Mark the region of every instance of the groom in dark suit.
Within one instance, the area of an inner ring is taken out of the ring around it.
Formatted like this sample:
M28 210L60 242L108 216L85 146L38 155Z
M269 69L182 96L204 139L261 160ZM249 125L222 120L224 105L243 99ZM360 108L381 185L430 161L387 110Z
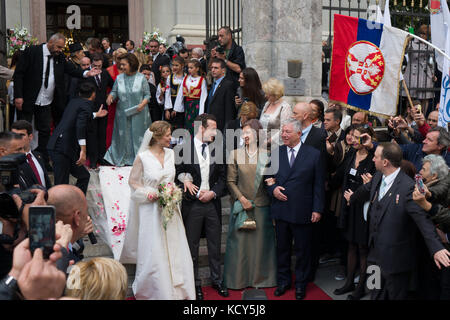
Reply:
M205 228L208 250L208 255L212 286L221 296L228 297L228 289L222 286L220 264L221 266L221 235L222 231L221 222L221 197L225 194L226 184L225 170L222 159L220 159L221 147L218 153L210 144L216 136L217 128L215 117L208 114L202 114L195 119L195 123L201 123L194 138L189 146L190 154L182 154L182 163L177 166L177 177L184 185L185 194L182 211L188 241L193 261L197 300L203 300L203 293L201 287L201 282L198 272L198 265L199 245L203 224Z
M436 232L434 225L425 212L413 201L412 196L415 184L413 180L400 169L402 158L402 150L397 144L388 143L377 146L373 160L378 171L370 182L358 188L355 192L348 190L344 193L344 197L352 204L356 199L371 202L368 213L369 231L369 251L368 262L379 267L381 274L381 288L372 291L372 300L407 300L411 274L415 266L417 252L416 236L418 227L437 266L449 267L450 263L450 254L443 246Z
M107 116L107 111L102 109L98 112L94 112L94 103L96 95L96 90L93 84L89 83L82 83L79 92L80 97L71 100L68 105L62 119L56 128L48 144L48 148L50 156L53 162L54 170L55 185L64 184L69 184L69 175L76 177L77 181L76 185L86 194L90 176L89 172L84 166L86 162L86 142L89 122L93 119Z
M292 240L294 240L294 248L296 256L295 276L296 300L304 299L306 292L306 287L311 271L312 258L313 224L319 221L324 209L325 192L324 187L324 172L321 163L321 155L319 150L301 142L302 128L301 121L291 119L283 124L281 135L284 145L279 148L278 153L274 153L272 157L272 168L277 160L279 169L275 176L267 176L266 181L268 192L272 197L271 216L275 221L275 227L277 242L277 288L274 294L281 297L291 286L291 258Z

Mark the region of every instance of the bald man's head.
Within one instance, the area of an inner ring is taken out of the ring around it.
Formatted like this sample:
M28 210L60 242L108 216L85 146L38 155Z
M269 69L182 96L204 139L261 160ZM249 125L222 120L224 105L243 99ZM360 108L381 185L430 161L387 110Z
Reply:
M48 199L47 203L54 206L56 210L56 219L61 221L65 224L71 225L73 233L73 242L79 239L87 222L88 212L87 201L83 192L77 187L70 185L58 185L49 189L48 194Z
M368 116L366 113L362 112L357 112L353 115L352 120L352 124L356 124L363 125L368 123Z
M438 125L438 123L439 111L431 111L429 115L427 121L428 125L432 128L436 128Z
M296 119L302 123L302 128L306 128L307 127L311 124L311 120L310 117L312 113L312 108L310 104L305 102L301 102L299 103L298 103L294 106L292 114L292 118Z

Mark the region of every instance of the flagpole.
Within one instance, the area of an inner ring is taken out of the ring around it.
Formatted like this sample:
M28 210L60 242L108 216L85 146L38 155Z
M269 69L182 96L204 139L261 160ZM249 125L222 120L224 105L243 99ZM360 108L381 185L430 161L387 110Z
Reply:
M413 107L413 103L408 89L406 83L404 79L403 78L402 83L403 87L407 96L409 103L411 107L412 109Z
M440 49L436 46L429 42L416 35L412 34L409 34L409 36L415 38L420 41L432 47L439 53L449 60L450 60L450 57Z

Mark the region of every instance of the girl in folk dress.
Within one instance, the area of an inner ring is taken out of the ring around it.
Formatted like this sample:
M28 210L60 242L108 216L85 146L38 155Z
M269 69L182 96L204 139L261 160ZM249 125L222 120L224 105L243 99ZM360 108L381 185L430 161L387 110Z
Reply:
M181 104L184 104L185 117L184 126L185 129L189 130L191 136L194 136L194 121L197 116L203 114L205 102L208 94L207 91L206 79L200 75L201 65L199 61L194 59L189 61L188 66L189 75L184 78L182 88L179 92L175 104L175 108Z
M166 90L167 92L170 88L168 81L170 81L171 76L171 72L170 67L171 66L165 65L161 67L161 80L159 84L157 86L156 97L158 104L164 108L165 102Z
M164 101L165 109L165 120L169 122L172 126L172 130L183 128L184 124L184 105L182 104L175 106L175 102L185 77L184 68L184 59L178 56L173 59L172 66L172 74L168 78L166 83L170 90L165 90L165 103Z

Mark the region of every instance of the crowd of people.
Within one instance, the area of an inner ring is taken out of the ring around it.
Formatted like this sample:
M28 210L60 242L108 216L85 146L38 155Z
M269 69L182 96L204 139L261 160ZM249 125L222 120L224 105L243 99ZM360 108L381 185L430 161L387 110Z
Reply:
M79 43L70 45L70 58L63 57L65 37L56 33L44 44L27 48L17 59L12 84L16 118L11 120L11 132L0 133L0 156L22 153L25 157L18 167L19 187L36 195L33 203L24 203L16 194L12 197L22 216L19 220L0 215L4 234L12 241L0 244L0 299L126 299L127 275L122 263L136 263L136 276L132 286L135 299L204 299L198 267L200 238L206 237L212 287L223 297L229 297L228 289L273 287L275 296L282 296L294 285L296 300L305 299L307 283L313 281L320 265L337 258L341 264L345 275L332 275L346 282L333 292L350 300L360 300L370 291L372 299L450 299L449 194L450 137L445 129L437 126L437 112L433 111L425 118L416 100L405 115L385 120L318 99L291 105L286 98L282 81L272 78L262 84L256 70L246 66L244 52L233 39L231 29L223 26L218 33L219 45L212 49L209 60L201 48L179 50L176 56L168 56L166 47L155 40L150 41L150 57L141 56L130 39L123 48L112 51L108 39L90 39L86 52ZM119 261L105 258L83 261L83 238L94 230L85 195L89 186L90 174L99 166L133 167L128 180L131 192L124 244ZM40 248L31 253L27 234L29 205L54 205L56 212L56 243L50 259L44 259ZM176 185L182 190L182 200L168 214L160 204L159 188ZM231 210L223 273L221 269L222 198L230 194ZM372 265L380 267L380 288L367 287L367 268ZM388 125L384 140L373 129L383 121ZM77 178L76 186L69 185L69 175ZM295 257L294 278L290 267L293 253ZM38 135L37 148L32 147L36 130ZM53 171L54 187L48 173Z

